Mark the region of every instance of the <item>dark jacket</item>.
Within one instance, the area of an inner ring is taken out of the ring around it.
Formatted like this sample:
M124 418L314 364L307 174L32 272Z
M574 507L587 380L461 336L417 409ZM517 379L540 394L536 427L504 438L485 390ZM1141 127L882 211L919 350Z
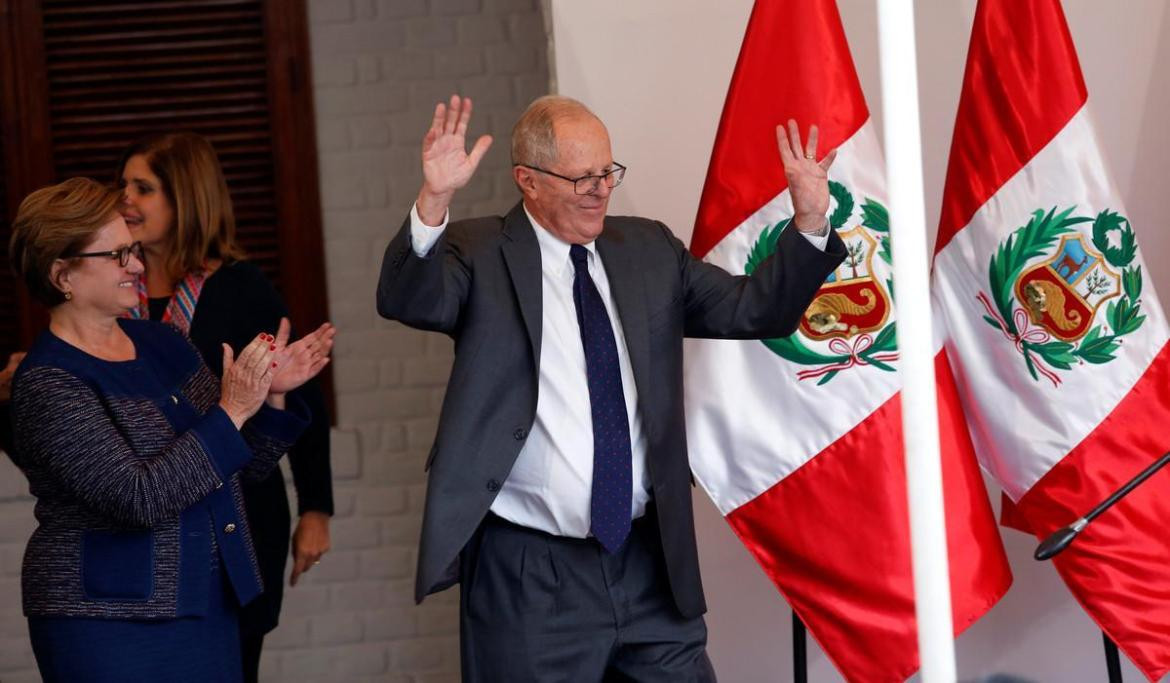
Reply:
M540 251L534 229L519 204L507 215L451 223L428 256L420 259L412 250L409 219L386 249L377 294L379 314L414 327L448 333L455 341L455 361L441 412L437 436L428 461L429 477L417 572L416 600L458 581L457 556L484 517L513 464L535 419L542 322ZM608 217L597 243L624 330L647 438L647 463L672 594L681 614L691 618L705 611L695 539L683 406L683 336L718 338L760 338L790 335L822 282L844 258L845 246L834 232L824 253L793 230L783 232L775 255L764 261L750 276L734 276L717 267L696 260L662 223L634 217Z
M260 331L276 333L280 318L289 316L284 302L258 267L247 261L238 261L221 267L206 280L195 308L189 337L214 375L222 376L222 343L228 343L238 354ZM265 592L240 612L241 632L257 636L277 627L282 601L291 523L285 481L278 468L264 478L243 480L244 499L260 569L265 585ZM303 401L311 416L309 425L288 451L288 460L296 493L298 514L311 510L333 515L333 502L330 459L330 424L324 396L315 378L289 394Z
M263 587L243 507L241 479L265 477L308 422L304 406L292 400L286 412L264 407L238 432L219 405L219 384L189 343L169 327L152 322L123 320L119 322L135 344L136 359L112 363L92 357L46 331L36 341L14 379L12 405L15 433L15 452L37 500L34 512L39 525L29 541L22 570L22 590L25 615L124 618L171 618L205 613L211 578L222 564L241 605L257 596Z

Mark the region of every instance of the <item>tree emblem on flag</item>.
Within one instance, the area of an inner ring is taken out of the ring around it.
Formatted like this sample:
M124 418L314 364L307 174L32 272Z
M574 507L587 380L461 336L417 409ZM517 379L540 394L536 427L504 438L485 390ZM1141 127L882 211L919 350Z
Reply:
M1036 210L1029 221L1001 243L989 263L990 297L982 291L977 297L985 310L984 320L1001 332L1019 350L1034 381L1042 376L1058 387L1062 381L1054 370L1071 370L1074 363L1106 364L1114 359L1123 337L1139 329L1147 317L1141 314L1142 267L1132 265L1137 253L1136 241L1128 219L1106 208L1094 218L1071 215L1075 206L1058 213L1055 206L1047 212ZM1092 222L1091 239L1074 226Z
M828 278L816 295L802 318L797 332L787 337L761 340L767 348L790 362L811 367L796 374L800 380L817 379L817 386L830 382L840 371L863 366L871 366L887 372L895 371L890 363L897 359L895 322L891 322L893 283L890 273L889 221L887 207L868 197L861 207L861 220L850 228L843 229L853 216L855 204L852 194L843 184L830 180L829 189L836 206L828 221L837 232L847 247L847 258ZM790 223L791 217L765 228L749 253L744 272L750 275L760 263L774 252L780 236Z

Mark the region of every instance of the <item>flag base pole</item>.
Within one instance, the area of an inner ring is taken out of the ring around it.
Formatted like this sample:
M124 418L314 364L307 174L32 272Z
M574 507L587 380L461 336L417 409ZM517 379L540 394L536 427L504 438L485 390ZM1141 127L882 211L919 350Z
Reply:
M792 616L793 667L794 673L794 683L807 683L807 655L806 638L807 632L805 626L794 610Z
M1104 642L1105 656L1109 683L1122 683L1122 677L1119 652L1117 645L1103 632L1102 635Z

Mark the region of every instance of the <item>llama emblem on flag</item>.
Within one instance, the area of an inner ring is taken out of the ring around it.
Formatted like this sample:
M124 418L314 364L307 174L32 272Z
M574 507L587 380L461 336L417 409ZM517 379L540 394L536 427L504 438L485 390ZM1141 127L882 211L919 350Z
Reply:
M848 250L846 259L826 280L802 318L797 331L788 337L761 340L770 350L790 362L813 367L796 373L800 380L817 379L818 386L827 383L841 371L866 366L889 372L895 371L890 363L897 359L895 322L891 321L893 285L890 254L888 209L874 199L868 197L861 206L860 219L851 228L843 229L854 217L855 201L851 192L840 182L829 181L829 187L835 208L829 219L831 228L837 231ZM779 236L792 220L786 219L763 230L748 256L744 271L749 275L756 266L775 251Z
M1062 382L1054 370L1071 370L1074 364L1103 364L1114 360L1121 338L1137 330L1146 319L1141 313L1142 267L1131 265L1136 256L1136 241L1127 219L1106 208L1094 218L1072 215L1073 206L1058 213L1056 208L1035 211L1030 220L1001 243L989 262L990 297L982 291L977 297L987 313L983 319L1002 332L1021 354L1033 380L1042 376L1058 387ZM1093 222L1091 242L1074 226Z

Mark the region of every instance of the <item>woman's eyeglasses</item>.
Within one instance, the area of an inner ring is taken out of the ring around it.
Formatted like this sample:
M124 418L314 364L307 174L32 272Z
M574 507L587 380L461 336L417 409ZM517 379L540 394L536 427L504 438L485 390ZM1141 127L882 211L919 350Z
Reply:
M115 250L80 253L67 256L67 258L76 258L105 257L111 259L116 259L121 267L126 267L132 254L140 261L144 261L144 251L140 241L136 241L130 245Z

